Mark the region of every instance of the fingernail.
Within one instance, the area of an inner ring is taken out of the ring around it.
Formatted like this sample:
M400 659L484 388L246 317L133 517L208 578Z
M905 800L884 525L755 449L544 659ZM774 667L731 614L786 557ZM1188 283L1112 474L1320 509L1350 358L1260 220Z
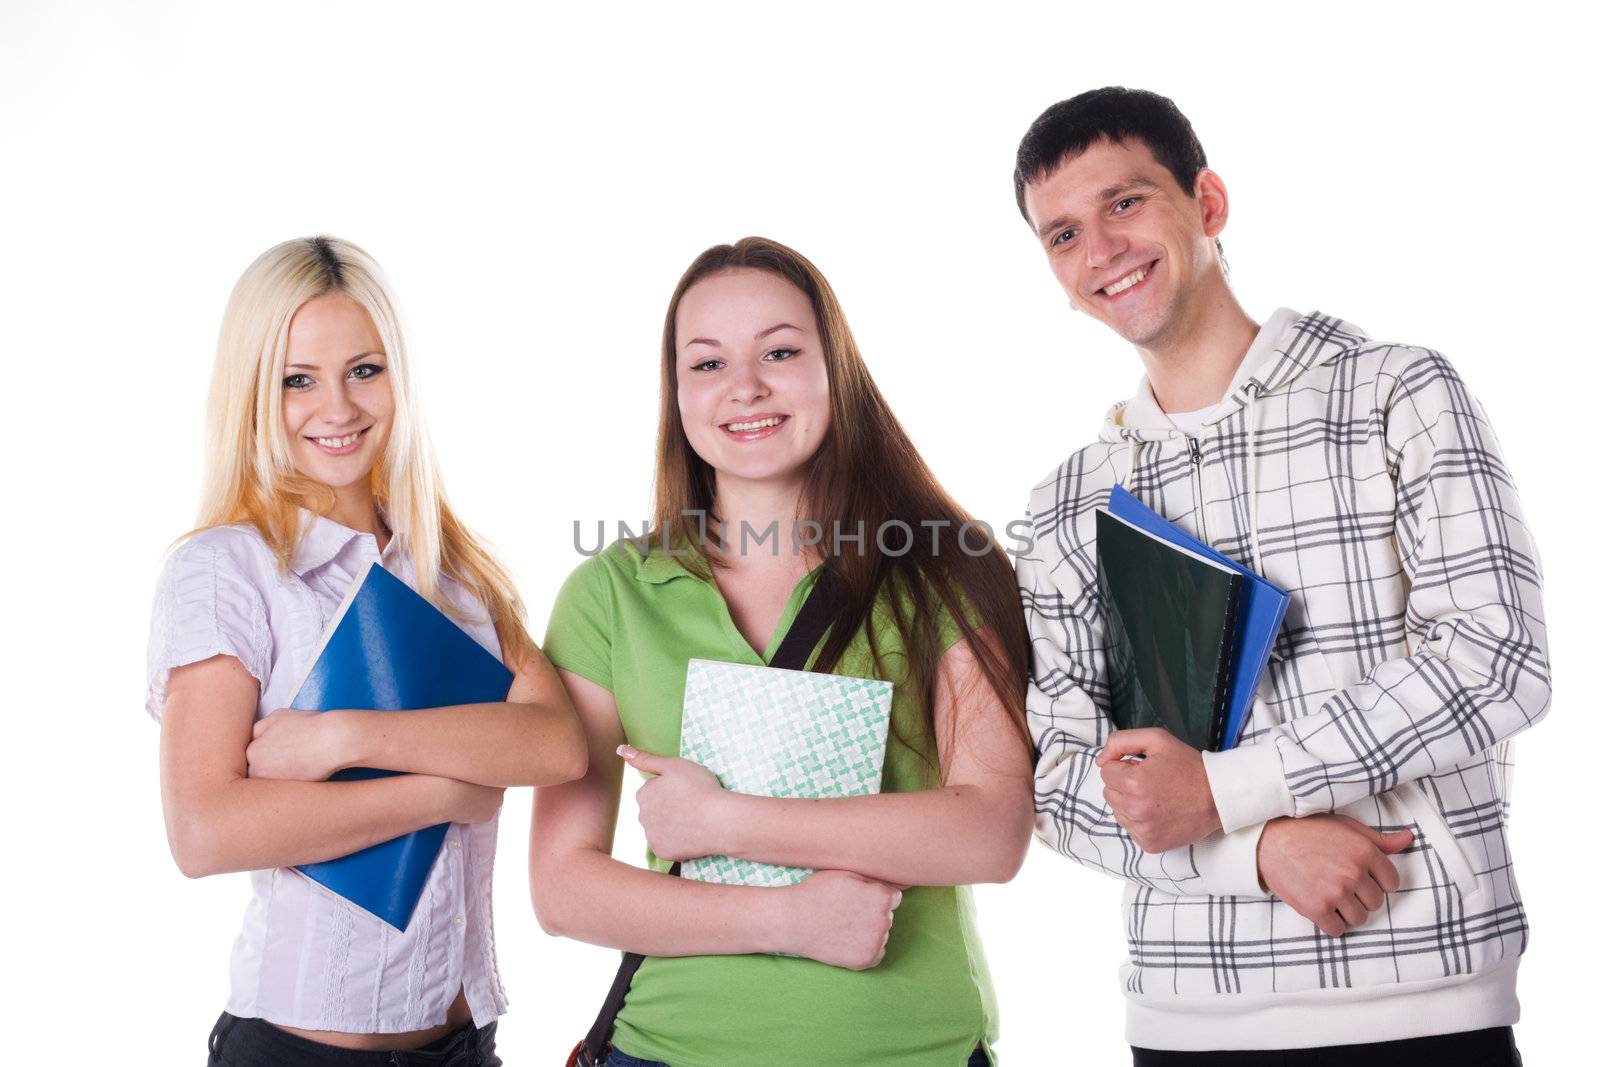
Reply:
M622 744L616 749L616 753L622 758L626 760L631 759L638 754L636 749L630 745L626 744Z
M894 895L892 907L898 907L902 901L903 897L903 893L897 890Z

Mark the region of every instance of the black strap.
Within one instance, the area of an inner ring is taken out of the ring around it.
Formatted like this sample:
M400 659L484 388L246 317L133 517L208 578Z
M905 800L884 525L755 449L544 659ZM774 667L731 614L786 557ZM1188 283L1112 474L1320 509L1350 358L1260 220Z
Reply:
M791 670L804 670L812 652L836 614L834 585L829 571L824 567L769 666ZM617 1016L620 1012L634 976L645 957L631 952L625 955L594 1025L568 1061L578 1067L590 1067L604 1063ZM682 864L674 862L668 874L678 876Z
M770 667L791 670L804 670L812 652L837 613L834 584L830 572L823 568L770 664Z

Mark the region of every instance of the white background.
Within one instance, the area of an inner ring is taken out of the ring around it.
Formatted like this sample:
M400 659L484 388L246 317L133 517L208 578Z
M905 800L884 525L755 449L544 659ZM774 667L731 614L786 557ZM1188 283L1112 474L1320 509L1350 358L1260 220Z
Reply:
M1019 515L1030 485L1090 436L1140 374L1131 349L1069 309L1010 199L1015 142L1048 103L1108 82L1158 89L1187 111L1233 197L1225 243L1241 300L1260 319L1282 304L1346 316L1379 337L1436 346L1452 358L1494 419L1543 554L1558 692L1553 716L1520 742L1513 841L1534 934L1521 976L1521 1042L1530 1064L1574 1063L1579 1036L1592 1037L1594 701L1583 673L1597 632L1592 606L1595 183L1593 35L1550 6L1521 2L1481 18L1462 5L1264 6L1054 3L1033 8L788 4L539 10L467 5L6 3L0 11L0 343L5 372L5 807L12 845L6 865L4 1039L13 1062L31 1061L40 1026L72 1045L65 1062L93 1062L115 1042L141 1062L195 1063L225 994L226 960L248 889L243 875L186 881L167 855L157 792L157 728L141 710L149 597L165 546L191 523L198 497L203 399L224 298L246 263L281 238L327 231L358 241L388 267L409 315L426 405L453 502L513 563L539 633L556 588L573 565L572 521L644 517L651 475L660 317L678 274L703 247L755 232L798 246L835 284L876 378L940 478L967 507L998 524ZM981 924L1002 1007L1001 1052L1009 1063L1122 1064L1118 883L1038 847L1015 883L979 890ZM589 1023L616 962L611 952L543 936L533 921L524 878L529 791L507 793L496 882L500 955L513 1006L500 1035L507 1062L554 1064ZM626 812L618 855L642 858L642 837Z

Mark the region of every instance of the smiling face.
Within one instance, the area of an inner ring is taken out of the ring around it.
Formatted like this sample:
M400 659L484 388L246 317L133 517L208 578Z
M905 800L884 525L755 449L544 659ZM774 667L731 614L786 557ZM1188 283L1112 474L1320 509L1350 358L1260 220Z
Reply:
M368 492L370 472L386 446L395 408L383 344L367 311L349 295L335 291L308 301L295 312L288 331L282 398L284 425L296 471L338 491Z
M694 284L681 298L674 323L678 407L690 446L717 474L719 487L731 479L752 482L798 482L826 434L830 421L828 372L815 315L807 296L787 280L762 270L738 268L719 271Z
M1194 331L1207 308L1217 306L1211 298L1227 288L1215 242L1227 219L1227 196L1219 177L1211 170L1200 170L1193 196L1182 188L1142 141L1114 142L1101 139L1025 188L1024 201L1028 216L1047 254L1051 268L1075 308L1097 318L1140 349L1156 350L1180 344Z

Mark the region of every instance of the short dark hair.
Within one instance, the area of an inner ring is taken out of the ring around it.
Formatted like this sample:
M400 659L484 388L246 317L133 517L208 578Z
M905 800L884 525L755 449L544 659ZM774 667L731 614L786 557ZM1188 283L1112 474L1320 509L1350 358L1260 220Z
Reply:
M1014 181L1017 206L1027 220L1024 191L1028 184L1050 174L1066 159L1079 154L1102 138L1118 144L1134 139L1143 142L1189 196L1193 196L1198 172L1207 166L1206 155L1190 123L1170 99L1150 91L1113 86L1091 90L1050 106L1034 121L1018 146Z

